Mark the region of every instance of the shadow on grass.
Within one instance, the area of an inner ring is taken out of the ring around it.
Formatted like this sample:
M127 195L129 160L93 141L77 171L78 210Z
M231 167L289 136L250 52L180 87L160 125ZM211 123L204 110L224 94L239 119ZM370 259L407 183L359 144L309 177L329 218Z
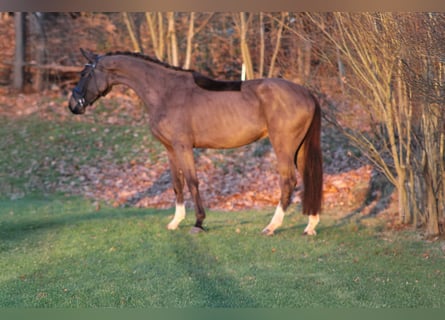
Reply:
M170 188L172 188L171 181L170 170L168 169L163 171L156 181L150 187L143 191L137 193L132 197L129 198L125 203L125 205L132 206L136 205L141 199L155 196L161 194L166 191Z
M208 235L190 235L186 237L175 233L176 240L171 242L172 248L176 255L178 264L180 269L185 271L192 280L196 289L193 291L200 295L199 304L192 307L222 307L226 308L241 307L259 307L260 305L254 298L247 294L238 279L241 277L235 273L232 275L223 268L214 255L209 251L209 247L201 240Z
M394 186L387 181L383 174L373 169L367 190L367 191L362 204L357 208L339 217L335 223L328 225L330 226L323 225L323 210L320 216L321 222L316 229L318 233L329 230L336 229L351 223L351 222L360 224L363 220L375 218L389 208L391 204L392 196L395 190ZM292 225L287 227L282 227L275 231L275 235L278 235L282 233L294 231L303 235L304 228L307 226L306 221L302 222L304 223ZM297 207L291 214L296 214L301 215L301 207ZM287 215L285 219L288 219Z
M375 217L381 213L388 209L391 203L391 198L393 193L395 189L393 185L389 183L383 175L373 169L374 170L371 176L367 193L365 197L364 201L360 207L354 210L345 216L340 220L340 224L348 223L353 220L359 222L363 221L363 220Z
M131 218L166 214L166 210L140 209L127 209L123 210L120 208L107 208L97 211L81 212L83 208L73 208L69 211L78 210L80 211L77 213L60 214L51 216L37 214L33 216L23 217L16 221L2 221L0 224L0 241L19 241L28 238L32 233L49 230L53 230L59 228L74 225L78 223L108 219L126 219ZM55 211L59 209L62 211L62 208L54 208L51 210Z

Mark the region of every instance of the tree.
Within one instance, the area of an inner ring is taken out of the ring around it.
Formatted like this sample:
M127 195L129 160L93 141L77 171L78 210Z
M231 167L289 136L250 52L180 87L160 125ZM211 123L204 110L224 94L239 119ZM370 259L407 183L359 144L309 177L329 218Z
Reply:
M46 62L46 37L44 27L44 23L42 15L38 12L28 16L30 25L29 27L31 36L33 33L34 35L33 53L30 53L35 55L36 66L35 71L33 75L33 87L36 92L40 92L44 87L45 69L41 68Z
M164 56L164 39L163 22L163 18L162 13L158 12L159 13L154 13L146 12L145 14L148 27L151 38L151 42L153 50L157 59L163 60Z
M127 28L133 47L134 51L137 52L144 52L142 51L142 47L140 44L136 35L134 26L132 21L127 12L122 12L123 19Z
M441 38L441 33L437 30L445 30L445 13L418 13L415 17L403 16L399 19L403 25L403 32L399 32L399 36L406 50L401 53L401 58L403 62L403 77L407 85L407 89L411 98L419 107L415 117L419 119L415 124L414 129L415 139L414 168L410 183L414 188L411 194L413 207L416 212L415 223L426 227L427 234L432 235L444 233L445 211L445 153L444 149L445 141L445 63L443 56L445 45Z
M269 66L268 78L273 77L275 64L280 47L281 42L281 38L284 26L285 19L288 15L288 13L286 12L282 12L281 14L281 18L279 22L279 24L274 50L271 59L270 68Z
M437 21L434 29L418 15L413 15L386 13L365 13L355 14L335 13L331 15L308 15L313 23L319 27L338 52L345 65L346 87L346 94L357 99L366 110L372 127L372 134L345 129L338 121L335 114L331 118L385 175L398 191L399 219L401 223L415 223L420 219L427 225L426 231L430 235L440 234L440 219L444 218L443 162L444 152L443 113L438 110L443 102L443 61L431 55L440 40L431 37L437 27ZM405 35L420 34L419 38L406 39ZM406 65L411 66L411 80L407 75ZM445 28L442 17L440 30Z
M178 43L177 41L175 25L174 12L167 12L168 29L167 38L168 42L167 51L168 61L171 65L175 66L179 66L178 49Z
M245 68L246 76L247 81L254 78L254 74L252 61L248 43L247 38L247 34L250 24L252 20L253 14L249 14L246 21L246 12L240 12L238 16L234 14L234 21L237 27L240 39L240 47L242 58L243 63Z
M15 22L15 55L13 73L13 87L17 89L22 90L24 85L24 75L25 53L25 43L26 45L25 36L25 13L19 12L15 12L14 16Z

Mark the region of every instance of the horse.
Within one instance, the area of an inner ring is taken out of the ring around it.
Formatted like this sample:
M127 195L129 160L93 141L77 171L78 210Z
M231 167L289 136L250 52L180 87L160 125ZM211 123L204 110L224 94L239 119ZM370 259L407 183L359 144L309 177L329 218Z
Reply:
M270 222L261 232L265 235L274 235L276 229L281 226L297 181L296 168L302 177L304 189L302 197L302 213L308 216L308 223L304 230L304 235L315 235L321 209L323 172L322 167L322 154L320 142L321 122L321 109L318 101L307 88L281 78L269 78L240 81L224 81L211 79L193 70L188 70L170 65L140 53L124 52L111 52L101 55L81 49L82 54L88 61L81 72L79 81L73 90L68 102L69 109L75 114L83 114L88 106L107 94L116 85L125 85L134 91L146 106L149 116L148 122L152 135L161 142L166 149L170 168L172 183L176 198L174 218L167 225L168 230L176 230L186 215L183 190L186 183L192 198L196 217L196 222L189 232L195 234L204 231L203 222L206 216L198 187L199 183L195 167L193 148L208 148L221 149L241 147L268 136L276 156L280 190L280 198Z

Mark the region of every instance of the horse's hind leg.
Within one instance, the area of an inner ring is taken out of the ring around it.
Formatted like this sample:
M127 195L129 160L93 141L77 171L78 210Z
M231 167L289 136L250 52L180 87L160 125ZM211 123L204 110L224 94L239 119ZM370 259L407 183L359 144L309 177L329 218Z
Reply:
M318 212L317 214L311 215L308 216L308 223L305 229L304 230L304 235L315 235L317 234L315 229L319 222L320 220Z
M308 216L308 223L303 233L305 235L315 235L317 234L315 229L318 224L320 220L319 214L315 213ZM305 154L305 150L303 145L298 152L297 157L297 168L299 172L301 177L303 178L305 162L304 164Z
M268 235L273 235L275 230L281 226L284 218L285 212L290 203L291 198L296 182L296 174L295 169L294 156L295 152L290 149L287 151L277 148L276 153L277 154L278 170L280 177L280 184L281 194L280 201L270 222L262 232L263 234Z

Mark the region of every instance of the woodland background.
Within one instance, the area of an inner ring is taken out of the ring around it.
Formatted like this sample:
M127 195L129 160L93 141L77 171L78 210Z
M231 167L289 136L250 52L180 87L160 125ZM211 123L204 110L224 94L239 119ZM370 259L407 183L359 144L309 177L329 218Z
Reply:
M325 206L341 208L349 205L362 215L385 213L395 225L419 228L427 237L437 237L445 233L445 115L444 111L445 89L445 13L246 13L168 12L108 13L35 13L0 13L0 60L0 116L14 118L36 113L59 120L67 116L66 105L55 101L64 101L77 80L84 61L79 51L80 46L101 53L112 51L138 51L174 65L197 70L206 75L219 79L282 77L309 87L320 99L323 110L323 140L325 171ZM267 141L255 147L242 149L252 161L240 164L230 153L199 153L199 162L201 186L221 183L202 192L208 194L207 205L228 209L250 206L272 205L278 198L274 173L273 154ZM109 200L118 206L128 202L140 206L171 206L173 195L167 191L168 177L166 163L154 161L148 165L130 160L123 166L67 168L63 162L52 164L58 172L88 177L78 185L63 185L63 180L53 187ZM114 111L101 121L118 124L124 111L132 121L144 121L143 107L132 91L122 88L110 95L108 104L115 106ZM348 146L337 143L344 138ZM86 117L86 122L99 119ZM224 161L228 166L216 165ZM153 185L152 174L157 182ZM145 175L145 180L136 178Z

